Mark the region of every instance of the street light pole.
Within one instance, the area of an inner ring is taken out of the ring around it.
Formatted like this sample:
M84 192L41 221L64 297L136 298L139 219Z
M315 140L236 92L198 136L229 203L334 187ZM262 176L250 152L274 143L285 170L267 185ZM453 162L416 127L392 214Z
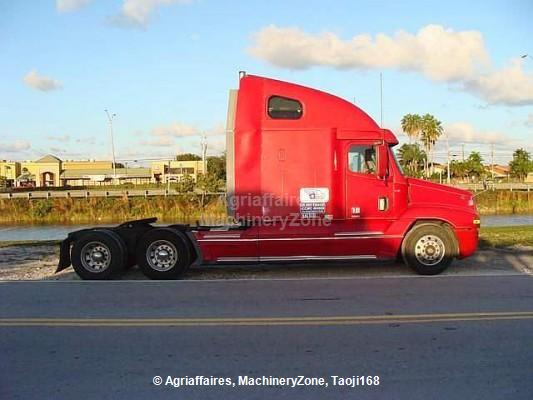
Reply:
M206 135L204 134L202 137L201 144L202 152L203 172L204 175L208 174L207 173L206 156L208 144Z
M447 184L449 185L451 180L450 163L450 158L449 139L448 134L446 131L446 137L447 155Z
M113 123L113 119L114 119L116 115L115 113L111 114L109 112L106 108L105 110L104 110L107 116L110 130L111 142L112 151L113 171L113 180L116 180L116 166L115 151L114 142Z
M167 169L167 173L166 177L167 181L167 193L171 192L170 191L170 182L171 164L171 160L168 160Z

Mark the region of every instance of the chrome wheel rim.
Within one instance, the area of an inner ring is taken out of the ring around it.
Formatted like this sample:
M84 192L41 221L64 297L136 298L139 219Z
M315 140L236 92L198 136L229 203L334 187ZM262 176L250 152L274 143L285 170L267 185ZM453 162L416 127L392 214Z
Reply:
M415 256L418 261L422 264L428 266L432 266L438 264L443 258L445 254L445 246L442 240L438 236L432 235L425 235L418 240L415 245Z
M92 273L100 273L104 271L109 268L111 261L111 252L108 246L101 242L94 241L88 243L82 248L81 253L81 261L83 268Z
M174 267L178 260L177 250L175 246L171 242L164 240L159 240L150 244L146 252L146 258L148 263L151 268L157 271L164 272L169 270Z

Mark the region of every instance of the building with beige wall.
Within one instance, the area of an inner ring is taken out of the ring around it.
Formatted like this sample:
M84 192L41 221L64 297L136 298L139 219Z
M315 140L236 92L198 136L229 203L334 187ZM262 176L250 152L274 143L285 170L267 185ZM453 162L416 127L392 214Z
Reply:
M114 170L112 168L102 169L97 169L91 168L85 169L77 168L66 169L62 172L61 179L64 186L100 186L121 185L126 183L136 185L147 184L151 183L151 170L148 168L125 168L121 167Z
M204 161L181 161L173 160L152 162L151 168L133 168L119 164L113 170L113 163L109 161L81 160L70 160L64 161L52 155L47 155L37 160L20 162L10 161L0 161L0 175L6 178L8 186L25 187L100 186L118 185L127 183L136 185L154 183L164 183L178 181L187 175L197 182L198 175L204 173Z
M53 187L61 186L60 176L62 171L62 160L52 155L47 155L35 161L29 161L21 162L21 169L20 174L17 178L17 186Z
M151 167L153 182L158 183L165 183L169 180L174 181L172 180L178 181L182 179L185 175L189 175L194 181L197 181L198 175L204 173L204 165L203 161L180 161L172 160L170 161L156 161L152 162Z
M20 163L14 161L0 160L0 177L5 178L6 182L6 186L11 187L15 185L16 178L20 175L21 167Z
M106 161L84 160L72 160L68 161L63 161L63 168L65 171L70 170L112 170L114 164L110 161Z

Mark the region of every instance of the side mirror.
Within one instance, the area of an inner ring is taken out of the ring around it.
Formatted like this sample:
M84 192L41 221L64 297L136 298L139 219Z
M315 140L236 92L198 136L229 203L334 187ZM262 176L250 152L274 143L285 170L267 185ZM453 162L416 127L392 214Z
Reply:
M377 161L377 175L380 179L384 179L387 177L388 167L389 158L388 157L388 149L386 145L380 145L377 149L378 154Z

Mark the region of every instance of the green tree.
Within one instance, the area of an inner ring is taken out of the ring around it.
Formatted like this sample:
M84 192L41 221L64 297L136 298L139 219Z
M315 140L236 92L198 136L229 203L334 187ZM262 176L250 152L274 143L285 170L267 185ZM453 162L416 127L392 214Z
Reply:
M429 114L425 114L422 118L420 135L420 139L424 147L426 153L429 157L429 159L426 159L426 169L425 167L426 176L429 176L428 160L431 163L433 159L432 152L436 142L443 133L442 123L433 116L434 115Z
M0 176L0 189L4 189L7 188L7 181L6 177L2 176Z
M216 178L216 179L224 181L226 180L226 155L225 153L220 156L209 156L207 159L207 170L209 174L213 174Z
M195 192L200 195L197 198L199 206L203 208L210 201L208 200L212 197L207 194L217 192L224 186L224 180L219 179L214 173L209 172L206 174L199 174L196 186Z
M217 192L221 189L219 188L224 185L224 181L218 178L215 174L211 173L205 174L199 174L196 184L196 189L202 192Z
M452 178L464 179L468 174L467 171L466 160L465 162L456 160L452 160L450 163L450 174Z
M469 157L465 161L465 167L467 175L471 177L482 178L486 173L485 169L483 165L483 159L479 152L473 152L470 153Z
M195 184L194 180L191 175L187 174L184 174L179 180L177 186L177 191L181 192L182 193L189 193L193 191L195 186Z
M176 157L176 161L199 161L203 159L198 155L191 153L181 153L183 154L178 154Z
M421 132L422 122L422 118L417 114L405 114L401 121L401 126L404 133L408 136L410 145L413 141L414 138L415 142Z
M516 149L513 154L513 158L509 164L511 176L519 179L523 181L529 172L533 172L533 162L531 159L531 154L522 148Z
M421 171L425 163L427 157L425 152L421 149L419 143L413 144L404 144L398 149L399 162L406 175L416 177L421 177Z

